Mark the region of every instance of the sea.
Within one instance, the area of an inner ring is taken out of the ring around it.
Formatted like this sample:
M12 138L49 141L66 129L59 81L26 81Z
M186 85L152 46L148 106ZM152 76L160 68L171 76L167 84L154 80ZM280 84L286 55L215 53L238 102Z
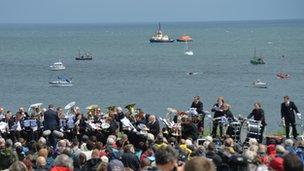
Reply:
M146 23L62 24L0 24L0 106L15 113L19 107L28 108L30 104L42 102L45 108L50 104L63 107L73 100L86 113L85 107L92 104L98 104L105 113L108 106L125 106L135 102L137 107L148 113L164 117L169 107L185 111L189 109L194 96L200 96L206 111L210 111L218 96L223 96L230 105L233 115L246 117L252 110L255 102L261 102L266 118L267 125L266 134L284 130L280 125L280 105L283 100L283 96L288 95L297 106L300 112L304 113L304 20L277 20L272 21L191 22L161 22L162 30L172 38L177 38L182 35L189 35L193 38L193 42L189 42L189 46L194 52L194 56L184 56L185 43L149 43L149 40L156 30L158 23ZM71 78L74 85L70 87L51 87L48 82L57 79L58 75ZM94 56L92 61L75 61L78 50L91 52ZM250 60L254 54L254 48L257 55L265 57L266 65L251 65ZM50 71L49 65L60 60L67 66L65 71ZM268 88L253 88L253 82L258 79L268 83ZM286 80L280 80L275 75L280 72L288 73L290 78ZM301 119L296 119L300 129ZM189 75L190 71L197 74Z

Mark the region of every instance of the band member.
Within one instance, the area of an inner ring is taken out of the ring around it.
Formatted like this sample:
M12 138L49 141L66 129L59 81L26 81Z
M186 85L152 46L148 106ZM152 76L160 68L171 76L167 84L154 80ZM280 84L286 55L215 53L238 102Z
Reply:
M147 128L149 129L148 133L149 132L155 136L156 138L157 136L160 132L160 127L159 122L156 118L155 115L150 115L148 119Z
M196 125L192 123L191 119L187 117L183 117L182 120L181 126L182 138L185 139L191 138L192 140L196 140L198 137L198 131Z
M4 110L1 106L0 108L0 121L2 121L5 117Z
M199 130L199 132L203 131L204 129L204 122L205 114L203 110L203 104L200 100L200 97L198 96L194 96L194 99L191 105L191 108L196 108L196 111L200 117L200 119L198 123L197 121L197 126Z
M227 119L229 123L231 123L235 121L236 121L236 120L233 115L231 111L230 112L231 107L228 103L224 103L223 107L223 111L224 115ZM230 136L232 138L236 138L235 135L236 137L236 132L235 132L237 128L232 127L234 126L229 125L227 129L226 134Z
M214 112L213 123L212 136L215 137L217 136L217 128L219 125L220 133L221 138L223 134L223 125L221 123L221 117L224 116L224 109L223 111L224 103L224 97L218 97L217 102L210 111Z
M15 141L22 137L22 130L24 129L23 120L24 120L23 117L25 115L21 114L23 113L17 112L14 120L14 124L12 128L13 136L13 138Z
M290 101L289 97L288 96L284 96L284 101L281 105L281 115L282 121L286 122L285 123L286 129L286 138L290 138L289 133L290 129L290 125L292 128L292 132L295 139L296 139L298 134L297 133L295 118L295 116L294 112L297 112L295 113L299 114L299 112L294 102Z
M260 121L261 122L260 135L258 138L258 142L261 143L262 143L264 130L266 125L267 125L265 120L265 116L264 111L261 107L262 107L260 103L259 102L255 102L257 103L254 103L254 108L250 114L249 114L247 118L249 118L247 119L254 117L252 118L256 121Z
M50 130L52 132L55 130L57 130L59 127L59 118L57 113L54 108L54 105L50 104L48 107L48 109L44 114L44 130ZM54 147L56 146L56 143L54 135L51 132L49 139L50 141L50 145Z
M14 140L13 134L12 128L13 130L14 122L14 118L12 117L12 113L9 111L7 111L4 116L4 117L2 121L6 123L7 125L7 130L3 131L2 133L1 131L1 137L5 138L3 139L7 139L9 138L13 140ZM11 131L12 133L10 133Z

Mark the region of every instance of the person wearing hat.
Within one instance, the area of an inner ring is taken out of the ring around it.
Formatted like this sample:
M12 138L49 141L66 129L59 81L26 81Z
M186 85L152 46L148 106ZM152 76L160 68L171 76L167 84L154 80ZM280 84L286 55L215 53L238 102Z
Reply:
M281 105L281 118L284 123L285 121L286 137L288 139L290 138L289 134L290 130L290 125L292 128L292 132L295 139L297 139L297 132L295 118L295 113L293 112L296 112L298 116L302 116L301 115L298 110L294 102L290 101L290 100L289 96L284 96L284 101Z

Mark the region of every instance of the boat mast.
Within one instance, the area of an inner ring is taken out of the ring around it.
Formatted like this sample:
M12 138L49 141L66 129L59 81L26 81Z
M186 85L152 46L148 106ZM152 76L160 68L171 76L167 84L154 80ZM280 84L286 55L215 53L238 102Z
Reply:
M256 48L254 48L254 57L256 57Z

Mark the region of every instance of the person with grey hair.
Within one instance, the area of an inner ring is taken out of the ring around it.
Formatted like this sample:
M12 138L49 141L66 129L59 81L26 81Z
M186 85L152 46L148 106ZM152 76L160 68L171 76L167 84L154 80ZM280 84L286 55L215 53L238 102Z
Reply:
M73 170L73 161L68 155L64 154L59 154L61 155L58 155L55 159L53 167L49 170L51 171L67 170Z
M9 171L28 171L28 169L24 163L20 161L18 161L14 162L9 168Z

